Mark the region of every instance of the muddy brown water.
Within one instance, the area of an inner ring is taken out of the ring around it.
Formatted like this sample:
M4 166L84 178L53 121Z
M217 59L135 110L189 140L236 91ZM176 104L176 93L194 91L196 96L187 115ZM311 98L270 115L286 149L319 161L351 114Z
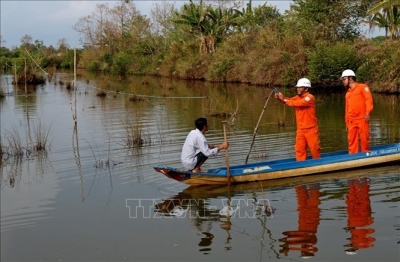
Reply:
M81 73L78 78L76 93L66 86L72 79L72 74L59 72L49 76L45 85L31 87L11 85L12 75L1 75L1 87L8 95L0 102L1 116L0 123L3 146L19 137L24 153L21 157L9 156L1 163L1 261L276 261L284 259L299 261L311 256L317 261L397 261L399 257L399 230L400 164L362 170L341 172L320 176L314 176L224 187L189 188L154 171L151 166L158 164L180 166L180 149L197 116L207 116L211 128L206 136L211 143L221 143L223 139L222 120L231 120L226 136L230 142L229 159L231 165L243 164L250 147L253 131L271 89L254 86L183 81L162 78L142 77L123 79ZM271 99L266 108L248 162L294 156L294 110ZM343 117L343 93L316 93L322 152L346 149L346 136ZM375 108L371 118L372 145L400 142L400 97L374 94ZM31 150L41 131L48 131L46 152L36 152ZM206 161L205 168L225 165L225 153ZM77 111L77 125L73 119L73 110ZM96 96L102 90L107 92L105 97ZM292 94L293 90L281 89L285 93Z

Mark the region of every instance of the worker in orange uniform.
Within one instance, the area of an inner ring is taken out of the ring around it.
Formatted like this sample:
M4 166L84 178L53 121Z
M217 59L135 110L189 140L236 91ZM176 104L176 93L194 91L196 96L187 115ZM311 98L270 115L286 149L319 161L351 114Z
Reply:
M357 250L362 249L366 249L372 247L375 240L375 238L369 236L374 233L374 229L370 227L373 223L372 211L370 201L370 196L369 189L370 191L369 179L364 177L360 179L352 179L348 180L349 187L349 191L346 197L347 211L348 216L347 225L345 228L346 232L350 232L351 237L347 239L351 242L345 245L346 248L345 253L351 255L356 254Z
M302 78L297 81L296 90L297 96L290 98L284 97L283 93L276 93L275 96L280 101L288 106L295 107L296 117L296 122L297 126L295 147L296 159L298 161L303 161L307 159L307 146L308 146L313 159L320 158L320 142L317 122L315 97L307 91L311 86L311 82L306 78Z
M342 72L341 80L343 81L343 85L347 88L345 99L346 103L345 108L345 117L346 129L348 133L348 147L350 155L360 152L359 147L359 138L361 142L361 152L365 152L370 151L370 130L369 126L370 120L370 114L373 109L373 101L370 89L366 84L357 83L355 73L351 70L347 69Z

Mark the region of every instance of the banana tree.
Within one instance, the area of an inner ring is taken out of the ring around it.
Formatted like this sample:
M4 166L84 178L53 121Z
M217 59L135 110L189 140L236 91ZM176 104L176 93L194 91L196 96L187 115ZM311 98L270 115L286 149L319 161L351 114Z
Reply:
M176 18L172 20L175 24L185 25L189 28L185 32L194 36L199 39L199 48L201 53L210 53L215 51L216 45L222 41L225 34L234 29L236 17L242 16L242 12L232 8L226 9L219 7L215 9L209 5L205 6L201 0L198 5L194 4L192 0L190 0L189 4L185 4L180 11L175 13Z
M367 13L370 17L367 22L370 26L371 30L374 27L384 28L386 33L392 40L400 36L400 0L385 0L377 3L370 8Z
M222 9L220 6L216 9L209 8L206 14L206 18L207 31L208 35L206 37L207 43L203 43L206 44L204 51L210 52L214 52L217 44L223 41L224 36L230 32L234 31L235 27L237 24L237 19L243 15L241 11L232 8L226 9Z
M188 4L184 4L181 11L175 11L175 18L172 19L172 22L178 25L182 25L188 27L183 29L184 33L192 35L201 40L199 41L203 41L205 31L204 27L205 11L203 11L203 1L200 1L199 5L194 4L192 0L190 0Z

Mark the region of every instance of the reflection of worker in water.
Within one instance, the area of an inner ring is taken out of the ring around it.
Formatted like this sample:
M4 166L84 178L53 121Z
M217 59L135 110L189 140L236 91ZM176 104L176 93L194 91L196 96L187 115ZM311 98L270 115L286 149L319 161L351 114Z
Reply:
M318 250L316 246L317 240L316 234L320 219L320 211L319 207L320 201L319 197L321 195L318 184L307 186L299 186L295 188L298 204L298 212L299 216L298 223L298 230L292 231L286 231L282 233L287 237L280 239L282 242L280 253L287 255L290 250L296 250L301 252L301 257L305 258L312 257Z
M345 245L346 249L346 253L350 255L354 255L358 249L369 248L373 246L374 238L370 236L375 230L371 228L365 228L373 223L373 219L371 216L371 208L369 194L369 181L366 177L361 179L356 179L348 180L349 187L349 191L346 199L348 219L347 222L346 232L350 232L351 237L347 239L350 240L350 243Z

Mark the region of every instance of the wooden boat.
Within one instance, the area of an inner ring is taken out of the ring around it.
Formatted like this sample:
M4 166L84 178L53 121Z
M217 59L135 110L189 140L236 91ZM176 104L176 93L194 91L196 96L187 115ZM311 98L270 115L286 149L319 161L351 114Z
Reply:
M337 171L361 168L396 162L400 163L400 143L376 146L371 147L371 151L354 154L348 154L348 151L341 151L321 154L321 159L308 159L305 161L296 161L295 158L291 158L267 161L231 166L230 169L231 182L232 184L256 181L287 178L307 175L327 173ZM193 186L226 184L228 183L227 168L223 167L209 169L203 172L196 173L191 171L167 166L163 166L157 165L152 168L168 177L183 183Z
M366 177L385 177L393 179L393 182L397 183L400 175L400 163L394 165L376 166L365 169L360 169L337 171L327 173L323 175L317 174L270 180L258 181L234 184L229 187L223 184L196 186L191 186L184 189L177 195L181 198L188 199L203 199L214 198L241 195L247 193L251 193L262 194L278 190L313 184L321 184L325 182L332 183L333 180L338 181L344 181L356 179L360 179Z

